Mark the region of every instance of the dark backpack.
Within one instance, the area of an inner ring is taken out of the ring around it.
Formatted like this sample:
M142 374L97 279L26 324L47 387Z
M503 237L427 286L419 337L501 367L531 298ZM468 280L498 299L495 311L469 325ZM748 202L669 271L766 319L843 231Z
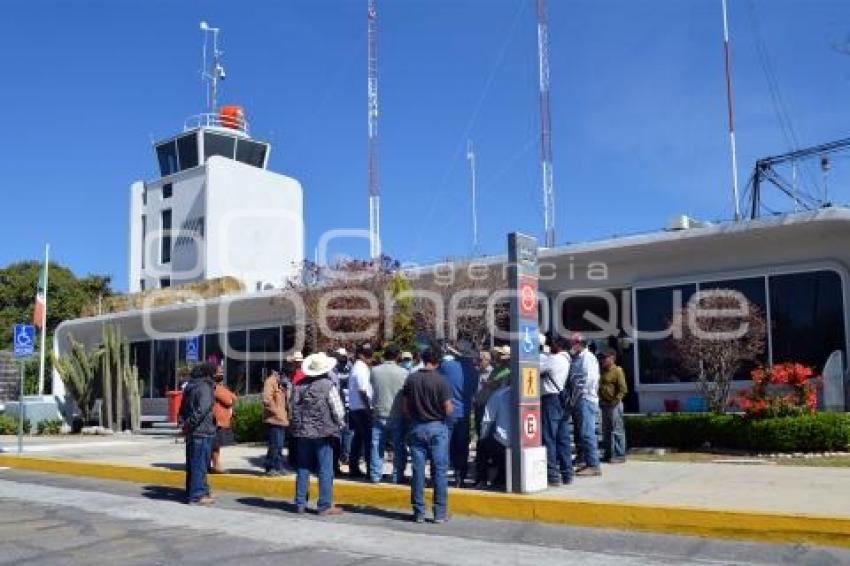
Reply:
M559 388L552 377L550 371L544 371L542 375L552 384L554 388L558 390L559 401L562 407L569 413L573 411L581 398L582 392L580 388L575 387L574 381L568 376L563 388ZM560 353L554 355L561 355Z

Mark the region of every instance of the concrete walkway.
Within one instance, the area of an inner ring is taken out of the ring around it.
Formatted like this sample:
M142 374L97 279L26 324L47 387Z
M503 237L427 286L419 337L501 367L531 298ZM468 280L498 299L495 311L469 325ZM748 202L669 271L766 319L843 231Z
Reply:
M623 465L605 466L601 478L577 478L572 485L548 490L537 496L555 500L607 502L701 508L770 513L795 514L850 518L850 468L830 468L782 466L767 464L677 463L630 461ZM27 439L24 451L40 458L52 458L174 470L182 470L184 459L184 444L175 442L174 438L121 436L88 438L78 437L50 438L33 437ZM260 474L266 447L258 445L240 445L224 448L223 464L229 473L241 475ZM16 450L16 438L0 435L0 446L8 453Z

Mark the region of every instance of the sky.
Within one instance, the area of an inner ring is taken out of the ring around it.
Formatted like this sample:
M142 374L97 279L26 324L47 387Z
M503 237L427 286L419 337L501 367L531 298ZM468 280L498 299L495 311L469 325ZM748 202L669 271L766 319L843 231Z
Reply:
M255 137L273 143L269 169L297 178L303 185L308 258L324 230L367 227L366 0L190 1L6 1L0 21L0 102L6 134L0 144L0 265L42 256L45 243L51 243L52 257L80 274L109 274L118 290L127 289L129 184L158 177L151 141L179 133L186 118L204 110L199 21L220 27L226 74L220 102L244 105ZM557 244L662 229L674 215L685 214L705 220L729 220L733 213L724 77L721 0L549 0L552 132ZM467 139L476 147L481 254L506 253L506 233L517 230L543 237L543 213L540 164L536 12L534 0L378 0L379 160L383 251L400 260L421 263L471 254L472 238ZM729 0L739 177L743 189L757 158L849 136L850 57L834 47L850 43L850 3L845 0ZM838 160L829 178L830 200L847 203L850 192L841 190L840 173L850 165ZM825 182L819 168L810 166L799 174L822 189ZM784 131L773 100L777 91L794 134ZM357 241L348 253L366 255L369 247ZM790 209L791 203L777 200L776 207Z

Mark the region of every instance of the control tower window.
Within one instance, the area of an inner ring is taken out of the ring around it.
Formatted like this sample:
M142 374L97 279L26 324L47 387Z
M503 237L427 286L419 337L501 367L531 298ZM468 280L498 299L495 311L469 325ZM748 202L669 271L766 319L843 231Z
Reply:
M172 229L172 209L166 209L161 212L161 224L160 247L160 261L163 265L171 262L172 241L172 237L171 233Z
M236 160L259 168L263 167L265 160L267 145L249 140L240 139L237 143L236 152Z
M175 173L179 170L177 154L177 146L174 140L158 145L156 149L162 177Z
M230 159L234 159L236 138L205 132L204 135L204 145L205 161L216 154Z
M197 135L194 133L178 138L176 142L179 156L180 166L180 170L183 170L198 166L199 161L198 157Z

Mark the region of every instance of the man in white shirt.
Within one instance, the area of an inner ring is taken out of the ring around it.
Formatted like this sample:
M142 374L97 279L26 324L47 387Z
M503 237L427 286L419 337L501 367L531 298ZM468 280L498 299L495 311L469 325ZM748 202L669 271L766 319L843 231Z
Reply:
M601 475L596 428L599 413L598 392L600 373L598 361L595 355L588 350L586 341L582 335L576 333L571 336L571 345L572 361L570 366L569 377L573 388L577 388L581 393L577 404L573 411L574 425L579 428L579 436L581 444L581 453L584 459L584 466L576 472L576 477L597 476Z
M352 443L349 456L349 476L353 478L363 477L363 473L360 467L360 460L362 456L366 461L368 475L370 470L371 434L372 429L371 408L372 391L370 366L373 355L372 345L365 344L358 347L356 351L356 360L352 366L349 378L349 425L353 432Z
M569 430L569 415L566 409L564 396L562 394L567 383L570 370L570 357L566 350L566 342L557 336L550 347L550 353L540 353L540 382L541 400L542 438L547 453L547 477L550 486L558 486L571 483L573 475L572 458ZM541 344L544 344L545 336L541 336Z

